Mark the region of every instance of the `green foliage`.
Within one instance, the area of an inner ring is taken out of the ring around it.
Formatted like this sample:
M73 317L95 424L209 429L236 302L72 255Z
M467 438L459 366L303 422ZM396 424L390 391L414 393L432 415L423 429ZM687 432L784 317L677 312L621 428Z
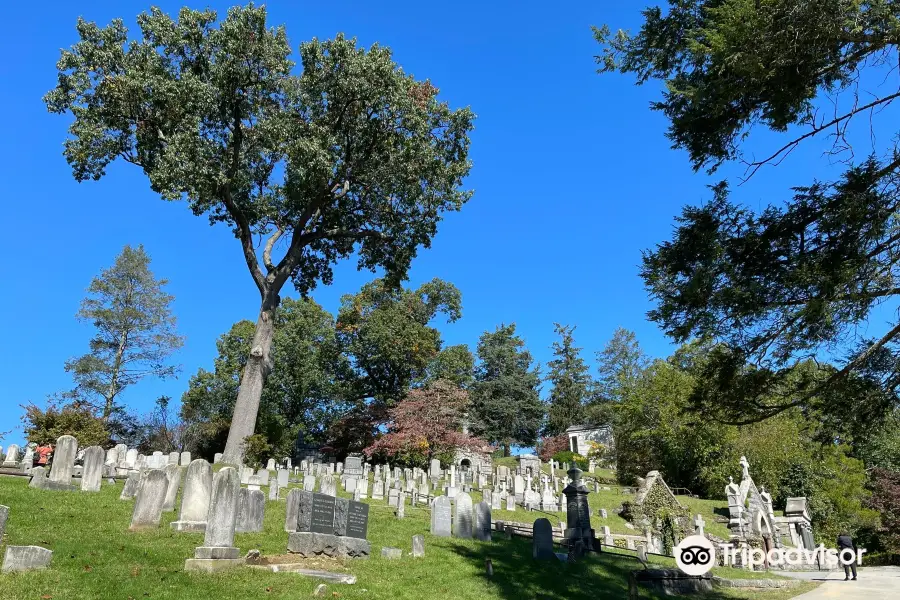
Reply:
M900 472L900 409L896 409L880 423L872 423L871 434L858 443L854 443L854 455L862 460L868 469L879 468Z
M266 463L267 459L273 456L273 448L264 435L260 434L255 434L244 439L244 444L246 465L258 469L262 468Z
M106 446L110 445L110 434L103 419L96 416L89 406L76 403L60 405L56 402L50 401L45 411L33 404L24 405L25 412L22 418L24 432L28 442L40 445L54 444L61 435L71 435L77 439L81 447L96 445Z
M817 541L828 544L833 542L843 530L855 534L859 529L875 527L878 522L878 513L866 507L871 493L866 489L867 475L862 462L849 456L849 447L841 445L825 445L805 464L799 466L785 483L786 493L790 495L807 495L809 502L809 508L815 526L814 531Z
M587 458L579 454L566 450L555 453L551 458L562 466L565 462L569 464L569 468L576 466L586 472L589 466Z
M179 368L166 364L170 356L183 345L183 338L175 334L176 320L171 311L172 296L163 290L167 280L156 278L150 270L150 258L141 245L136 248L126 245L121 254L117 256L114 265L92 280L77 316L79 320L90 322L97 331L90 342L90 352L66 363L66 370L72 373L77 387L66 395L91 405L107 420L115 413L120 418L124 413L124 408L117 401L123 391L146 377L168 378L174 376Z
M545 432L550 436L562 434L570 426L583 423L585 416L584 405L587 401L589 388L591 383L587 365L580 355L581 349L574 346L574 327L555 324L555 330L561 339L553 343L554 358L548 362L549 372L546 379L552 386L549 395L548 417Z
M411 384L422 381L428 377L428 369L438 357L441 346L440 332L429 324L439 315L445 316L450 323L458 320L462 315L461 294L453 284L438 279L434 279L413 290L391 287L385 280L376 280L363 286L358 294L343 296L337 319L336 329L337 342L342 351L352 358L354 395L359 400L370 398L385 406L392 406L405 395Z
M657 7L646 9L640 32L633 36L601 27L594 32L603 46L600 70L636 73L639 84L654 79L663 83L663 98L652 106L666 115L674 147L687 150L696 170L707 165L712 171L726 160L744 160L749 178L765 165L776 165L802 142L826 131L833 139L832 153L848 165L838 180L795 187L793 198L755 212L730 201L726 182L713 186L713 197L705 206L684 208L673 239L644 254L642 276L657 305L649 316L678 342L709 337L719 345L711 354L694 400L695 408L727 423L753 423L798 406L830 423L841 441L865 436L870 425L897 407L900 325L895 321L871 340L862 334L875 308L900 294L894 262L900 246L896 232L900 193L896 177L900 159L895 139L880 158L877 152L856 161L847 131L855 116L863 117L875 129L874 117L899 95L878 88L883 65L894 63L900 16L893 1L796 3L773 0L670 0L667 14ZM742 144L755 126L790 134L787 142L759 162L742 156ZM806 368L811 355L845 355L842 365ZM835 108L826 117L817 113L821 103Z
M467 152L474 115L468 108L454 110L437 99L438 88L405 73L393 60L389 49L376 44L367 50L341 35L331 40L314 39L299 46L297 70L284 27L269 28L265 6L232 7L220 22L216 11L182 9L176 20L155 7L138 17L140 35L130 35L120 18L103 28L79 18L77 28L80 40L62 54L57 64L58 84L44 98L50 112L73 115L64 152L77 180L99 179L117 157L142 169L154 191L166 200L185 200L193 213L226 224L240 242L245 264L260 295L260 320L245 383L239 390L225 453L227 461L241 461L241 441L254 432L264 384L272 368L272 323L282 288L289 279L304 296L320 282L331 284L334 264L353 255L359 269L383 270L392 288L400 285L420 247L429 247L444 212L459 210L472 195L461 186L471 167ZM269 238L265 244L255 243L259 235ZM273 256L274 250L283 248L282 257Z
M616 329L612 337L602 350L596 353L597 376L593 383L590 400L586 409L586 419L590 424L607 425L613 422L616 406L636 384L643 370L648 366L649 360L643 352L633 332L620 327Z
M444 379L452 382L461 389L469 389L474 381L474 357L466 344L459 344L442 349L427 368L427 381L435 381L439 379Z
M544 406L539 397L540 378L537 367L532 366L533 360L522 339L515 334L515 324L499 326L494 332L485 332L480 338L477 350L479 361L472 390L471 428L474 434L492 443L501 445L508 456L510 446L515 444L529 446L535 443L544 418Z

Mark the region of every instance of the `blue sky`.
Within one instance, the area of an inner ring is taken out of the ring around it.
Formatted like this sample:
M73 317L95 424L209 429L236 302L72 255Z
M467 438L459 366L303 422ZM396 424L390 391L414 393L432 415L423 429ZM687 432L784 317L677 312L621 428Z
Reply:
M463 319L441 327L446 344L475 344L480 333L503 322L514 322L538 361L548 361L554 322L577 325L576 339L591 360L619 325L634 330L650 355L665 356L673 347L644 315L651 307L638 274L641 250L669 238L673 218L685 203L699 203L709 197L705 185L743 170L732 166L712 177L693 173L684 152L670 150L664 118L647 107L660 91L655 84L636 88L632 77L596 73L591 25L636 28L641 20L639 2L583 2L326 3L269 2L270 23L286 25L291 43L343 32L368 45L376 41L393 49L397 62L419 78L430 78L452 106L471 106L478 116L472 142L471 203L445 219L431 249L420 253L410 273L410 286L438 276L457 285L463 293ZM150 5L94 1L77 8L71 3L13 3L6 7L0 46L2 51L0 111L7 117L0 152L5 230L0 239L0 310L6 335L0 355L0 432L17 429L0 444L19 441L20 406L71 386L63 361L86 351L91 328L73 319L88 284L126 244L143 244L152 256L154 273L168 279L185 346L176 359L184 368L178 380L142 383L127 392L124 400L138 412L146 412L161 393L179 399L192 372L212 365L216 338L238 319L256 317L259 298L243 263L238 243L224 226L210 227L206 219L194 217L183 203L166 203L152 193L142 173L130 164L115 164L102 181L77 184L61 154L68 118L47 113L40 97L53 86L59 50L76 42L75 23L79 15L102 24L121 16L133 32L136 14ZM735 191L735 198L755 208L786 198L788 188L832 171L815 142L796 152L778 169L767 169ZM316 289L312 297L334 313L341 295L356 291L373 276L349 263L337 267L333 285ZM750 148L763 152L780 144L777 135L755 135ZM161 2L162 9L174 14L183 3ZM222 13L230 3L210 3Z

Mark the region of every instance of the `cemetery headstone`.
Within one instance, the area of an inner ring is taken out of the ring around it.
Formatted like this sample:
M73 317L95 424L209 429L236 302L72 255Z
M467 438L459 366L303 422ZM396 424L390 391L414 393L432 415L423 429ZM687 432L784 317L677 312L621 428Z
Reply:
M415 558L421 558L425 556L425 549L424 536L420 534L412 536L412 556Z
M191 458L191 452L185 451L180 453L180 457L179 462L180 466L188 467L192 461Z
M280 487L278 486L277 478L272 480L271 481L269 487L269 501L275 501L279 500Z
M53 457L49 477L49 481L62 486L66 486L70 489L75 489L71 485L72 474L77 447L77 440L73 436L67 435L58 437L56 446L53 452ZM64 487L62 489L68 489Z
M2 572L6 573L42 569L49 566L53 553L51 550L38 546L7 546L4 557L2 568Z
M19 447L15 444L11 444L7 450L6 457L2 465L3 468L17 468L19 456L18 458Z
M136 495L131 524L129 528L132 531L159 527L164 503L168 486L168 480L164 470L152 469L143 477Z
M195 549L194 559L186 559L184 570L215 571L228 566L239 566L245 562L239 557L239 549L233 546L240 494L240 475L234 467L226 467L217 472L213 478L212 491L203 545Z
M571 483L562 491L566 497L567 515L567 528L565 532L565 536L570 555L576 559L581 557L586 552L593 549L593 541L594 535L590 525L590 511L588 503L588 490L584 484L581 470L576 467L569 470L568 473Z
M163 505L163 511L174 511L178 492L180 487L182 476L182 472L177 463L170 463L164 466L164 471L168 481L168 485Z
M263 528L265 505L265 498L264 493L258 489L241 488L239 495L238 513L235 525L235 532L239 533L256 532L261 532Z
M136 495L139 488L140 480L140 473L137 471L129 471L126 481L120 496L120 500L127 500L135 498Z
M285 532L294 532L298 530L298 523L302 490L295 488L289 490L286 500L286 511Z
M450 537L452 533L452 504L450 498L446 496L437 496L432 503L431 512L431 533L436 536L443 537Z
M9 512L9 507L4 505L0 505L0 541L2 541L5 530L5 527L8 520Z
M556 558L553 545L552 526L549 520L545 518L540 518L534 521L532 532L533 536L533 558L539 560L552 559Z
M206 460L198 459L190 462L186 471L184 488L182 496L178 520L170 523L170 527L176 531L183 532L205 532L212 490L212 467Z
M457 495L454 510L454 536L460 538L469 539L473 537L474 516L473 513L473 504L471 496L468 493L462 492Z
M99 492L103 473L104 457L104 450L99 446L92 446L86 449L84 459L84 467L81 480L81 490L87 492Z
M482 501L475 506L475 515L474 534L476 539L480 541L491 541L492 522L490 505L486 502Z

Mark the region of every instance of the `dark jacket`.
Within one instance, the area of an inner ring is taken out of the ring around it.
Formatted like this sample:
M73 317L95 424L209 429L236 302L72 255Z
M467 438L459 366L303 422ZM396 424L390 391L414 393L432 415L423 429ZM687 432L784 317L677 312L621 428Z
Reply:
M840 535L837 539L837 547L839 551L845 549L849 549L854 550L855 548L851 536L847 535Z

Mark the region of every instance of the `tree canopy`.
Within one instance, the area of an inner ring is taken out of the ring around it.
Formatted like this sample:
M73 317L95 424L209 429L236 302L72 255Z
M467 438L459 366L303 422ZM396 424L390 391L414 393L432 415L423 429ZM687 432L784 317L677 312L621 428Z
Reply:
M795 407L828 415L854 414L858 424L877 419L897 405L900 322L891 317L883 332L872 335L866 327L878 307L900 296L897 263L900 252L898 175L900 156L894 143L858 160L849 144L848 127L860 117L874 124L880 110L899 96L867 84L884 77L881 67L895 58L900 29L900 6L888 0L796 3L773 0L671 0L668 13L657 7L647 9L639 33L611 35L606 26L595 30L604 50L598 58L602 70L635 73L640 84L654 79L666 84L661 99L652 106L667 116L673 146L687 151L694 167L715 169L726 161L743 160L750 178L762 167L776 164L801 143L815 136L832 136L832 158L844 162L845 172L833 181L798 182L792 197L757 212L732 202L725 181L712 187L712 200L700 207L685 207L671 240L644 254L642 276L656 306L648 315L678 342L707 337L717 344L694 400L695 408L734 423L758 422ZM742 141L759 126L787 134L785 143L761 160L745 156ZM830 364L798 369L821 356L828 356ZM818 108L827 101L829 114Z
M281 289L290 278L301 294L331 280L333 263L355 255L360 269L382 268L395 286L403 279L419 246L429 246L443 212L460 209L472 194L460 187L469 170L468 147L474 114L468 109L453 109L437 99L438 89L403 72L385 47L360 48L354 39L310 40L299 45L297 70L284 27L268 27L265 6L233 7L220 22L215 11L182 8L176 20L155 7L137 17L140 35L130 37L122 19L103 27L80 19L76 25L80 40L63 53L58 63L58 85L44 97L49 110L74 116L64 152L77 181L101 178L109 164L118 158L142 168L154 191L167 200L185 200L194 213L228 225L240 243L243 258L262 301L249 357L242 378L225 453L227 462L241 464L243 440L253 433L264 383L272 368L273 320ZM260 253L254 241L255 235L268 238Z
M545 434L552 436L559 435L572 425L582 424L585 416L585 404L588 400L591 381L587 365L580 355L581 349L574 345L574 326L565 326L555 323L555 331L561 338L553 343L553 358L548 363L549 371L546 379L551 385L548 402Z
M168 378L177 374L178 366L168 362L172 354L183 346L183 338L176 333L176 321L171 306L174 297L164 291L167 280L156 278L149 268L151 260L143 247L125 246L112 265L91 281L77 316L79 320L90 322L96 331L90 342L90 352L67 362L65 368L74 375L76 389L65 395L96 409L105 422L115 414L122 415L125 409L118 401L123 391L147 377Z
M540 379L538 368L533 365L533 358L520 337L515 334L515 324L501 325L493 332L485 332L480 338L477 349L479 362L476 368L475 381L471 389L471 428L474 434L492 443L501 445L507 455L512 445L533 445L543 424L545 410L539 395Z

